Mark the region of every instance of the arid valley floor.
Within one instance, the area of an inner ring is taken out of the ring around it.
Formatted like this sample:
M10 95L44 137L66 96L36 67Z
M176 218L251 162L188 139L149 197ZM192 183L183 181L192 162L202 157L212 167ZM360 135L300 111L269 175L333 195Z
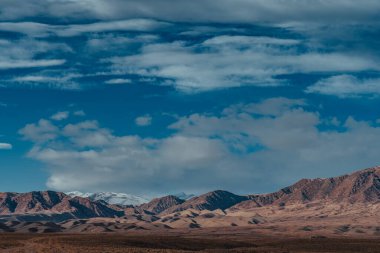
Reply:
M172 233L157 233L151 234L143 233L121 234L58 234L42 235L20 234L4 234L0 235L0 252L17 253L77 253L84 252L101 253L148 252L153 253L170 252L232 252L277 253L300 253L323 252L352 253L363 252L374 253L380 252L380 242L379 238L342 237L336 236L329 237L319 236L311 236L291 237L270 235L270 231L246 230L213 231L197 229Z

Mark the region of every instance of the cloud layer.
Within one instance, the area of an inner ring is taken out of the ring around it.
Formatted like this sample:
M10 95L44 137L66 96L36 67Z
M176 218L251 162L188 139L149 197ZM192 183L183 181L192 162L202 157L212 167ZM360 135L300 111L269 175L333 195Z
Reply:
M359 6L355 0L317 0L312 2L305 0L291 0L287 1L277 0L258 0L254 1L240 0L221 0L217 2L210 0L195 0L191 1L181 0L174 1L168 0L131 0L127 1L119 0L73 0L51 1L39 0L28 2L17 0L5 0L1 2L2 11L0 20L8 20L31 19L42 16L58 20L80 20L85 19L92 20L96 19L107 20L129 19L139 17L181 22L228 22L232 23L283 22L319 22L323 21L327 23L334 22L375 22L380 9L380 3L375 0L363 0Z
M116 57L109 60L113 63L113 71L119 73L134 74L151 78L155 80L165 80L164 84L173 85L180 90L186 91L199 90L206 90L250 85L261 86L278 86L287 82L279 76L303 73L315 73L354 72L380 70L376 60L360 56L349 55L342 53L300 52L298 47L299 41L295 40L248 36L217 36L196 45L189 45L183 42L152 44L144 46L140 54L124 57Z
M133 0L129 1L115 0L90 0L80 1L72 0L50 1L38 0L26 3L15 0L1 2L0 29L6 39L0 40L0 71L5 74L0 77L1 87L31 87L65 89L80 89L103 86L109 84L142 84L168 86L182 92L198 92L246 86L275 87L301 84L291 79L297 75L322 75L314 86L307 88L305 92L345 97L332 91L337 89L336 79L340 76L364 77L368 80L378 78L379 68L378 46L372 38L378 34L378 16L380 5L376 0L363 0L359 6L355 0L319 0L315 1L299 0L260 0L256 1L238 0L222 0L217 2L209 0L180 1L160 0ZM362 93L369 85L351 81L350 85L338 87Z

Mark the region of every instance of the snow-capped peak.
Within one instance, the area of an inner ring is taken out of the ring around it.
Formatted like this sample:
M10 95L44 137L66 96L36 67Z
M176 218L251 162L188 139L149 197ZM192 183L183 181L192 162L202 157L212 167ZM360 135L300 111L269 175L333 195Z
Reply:
M110 204L122 205L126 206L127 205L132 205L136 206L145 203L149 202L150 201L146 199L141 197L123 193L106 192L90 193L84 193L77 191L73 191L71 192L67 192L66 194L72 197L76 197L88 198L94 201L102 200Z
M183 192L179 193L172 195L175 196L183 200L188 200L196 196L197 195L191 194L187 194Z

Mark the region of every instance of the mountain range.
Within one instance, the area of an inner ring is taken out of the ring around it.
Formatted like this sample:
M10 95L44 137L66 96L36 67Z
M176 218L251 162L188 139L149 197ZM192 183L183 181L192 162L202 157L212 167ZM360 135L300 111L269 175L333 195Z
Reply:
M130 194L123 193L107 192L88 193L84 193L79 191L74 191L70 192L66 192L65 194L71 197L77 197L88 198L93 201L103 201L109 204L113 205L130 206L128 205L138 206L150 202L149 198L146 198ZM193 194L188 194L181 192L182 193L172 194L182 200L187 200L196 196Z
M297 233L301 231L318 231L322 233L325 229L336 233L365 233L380 234L380 227L376 225L380 217L380 167L374 167L347 175L324 179L303 179L292 185L276 192L267 194L237 195L227 191L219 190L211 192L185 200L176 196L166 196L154 199L148 202L140 198L124 194L105 193L101 194L63 193L51 191L23 193L0 193L0 231L44 232L49 231L57 232L61 231L70 232L103 232L131 230L174 229L229 227L254 228L275 228L286 231L293 230Z

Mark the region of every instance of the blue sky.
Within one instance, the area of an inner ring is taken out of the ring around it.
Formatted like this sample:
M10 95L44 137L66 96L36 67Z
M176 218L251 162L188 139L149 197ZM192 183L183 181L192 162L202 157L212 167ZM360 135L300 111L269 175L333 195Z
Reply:
M379 18L380 2L365 0L359 4L352 0L324 1L237 0L203 1L138 0L34 1L9 0L0 2L0 166L2 173L0 191L24 191L48 189L63 191L116 191L151 196L180 192L197 193L218 189L224 189L243 194L273 191L303 178L335 176L379 164L380 134L380 39Z

